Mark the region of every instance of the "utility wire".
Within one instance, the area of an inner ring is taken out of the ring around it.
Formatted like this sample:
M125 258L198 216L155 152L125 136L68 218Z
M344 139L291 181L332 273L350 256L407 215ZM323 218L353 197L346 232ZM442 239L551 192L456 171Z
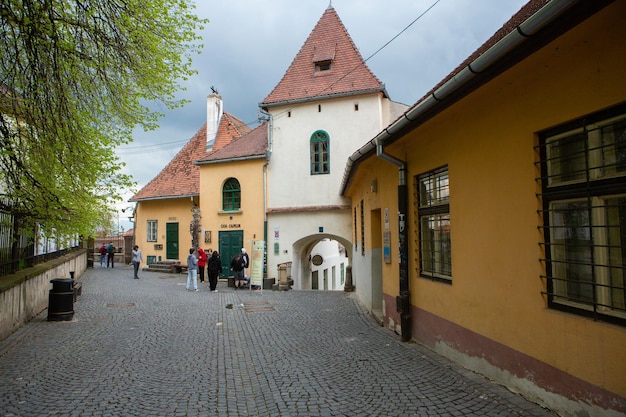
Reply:
M118 151L125 154L130 154L150 152L158 152L187 143L188 139L179 141L169 142L159 144L124 147L118 148ZM399 37L424 16L438 4L442 0L437 0L393 37L365 59L364 60L365 64L367 62L383 50ZM337 83L342 80L356 70L361 65L359 64L351 70L346 72L343 76L327 87L324 91L333 87ZM275 118L279 117L293 109L287 109L277 114L273 117ZM257 120L245 123L246 127L252 124L258 122L258 118ZM151 150L145 150L150 147L161 147Z

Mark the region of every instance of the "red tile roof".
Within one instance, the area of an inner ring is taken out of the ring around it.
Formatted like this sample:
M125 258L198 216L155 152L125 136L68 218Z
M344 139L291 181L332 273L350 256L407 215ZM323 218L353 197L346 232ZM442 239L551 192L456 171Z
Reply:
M333 7L328 7L294 59L281 80L271 93L261 103L262 108L287 102L301 101L328 96L343 95L376 91L381 91L386 95L384 85L371 71L364 61ZM315 72L315 64L320 62L332 60L331 70Z
M197 165L212 163L233 161L235 160L260 158L265 157L268 146L268 127L266 122L254 129L250 132L232 141L228 144L217 150L209 154L204 158L196 161Z
M206 150L206 123L175 156L161 172L129 200L130 202L145 200L183 197L193 195L199 195L199 168L193 161L205 158L208 154ZM237 118L225 112L222 117L212 152L216 152L221 148L250 131L249 127Z

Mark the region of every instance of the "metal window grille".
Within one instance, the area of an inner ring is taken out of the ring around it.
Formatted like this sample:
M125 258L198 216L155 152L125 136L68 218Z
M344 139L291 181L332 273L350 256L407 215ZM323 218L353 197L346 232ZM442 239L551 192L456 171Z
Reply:
M361 220L360 224L361 238L361 255L364 256L365 254L365 230L364 209L364 202L365 201L361 200L360 205L360 220Z
M355 250L356 250L358 246L357 229L357 209L358 208L354 207L354 242Z
M541 277L546 281L545 294L549 307L595 318L626 326L626 109L622 106L607 112L590 116L575 123L543 133L536 149L538 180L542 191L538 196L541 209L539 211L543 239L540 243L544 253L545 274Z
M447 166L434 170L416 177L417 211L419 238L419 254L420 276L450 283L452 276L451 249L451 228L449 208L449 200L450 196L448 172Z

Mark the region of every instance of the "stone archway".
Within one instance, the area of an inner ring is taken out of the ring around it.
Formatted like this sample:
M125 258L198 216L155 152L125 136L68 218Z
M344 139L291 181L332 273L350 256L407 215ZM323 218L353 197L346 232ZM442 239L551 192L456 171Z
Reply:
M352 245L350 241L338 236L323 233L304 237L293 243L293 251L291 272L293 281L293 289L308 290L342 290L345 279L346 267L351 264L352 254Z

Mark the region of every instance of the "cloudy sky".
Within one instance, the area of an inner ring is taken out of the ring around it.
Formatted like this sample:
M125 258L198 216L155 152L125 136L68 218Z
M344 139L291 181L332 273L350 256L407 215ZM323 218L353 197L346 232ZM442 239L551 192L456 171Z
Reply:
M329 0L234 0L222 1L196 0L197 14L211 21L202 32L204 48L202 55L194 57L194 67L199 73L185 83L186 91L180 91L180 97L191 101L181 109L170 111L158 108L167 115L160 120L160 129L151 132L135 131L134 143L117 149L118 156L127 164L125 171L133 176L140 189L156 176L191 137L202 127L206 119L206 98L214 87L224 99L224 109L253 127L258 126L258 105L275 87L329 4ZM494 33L528 1L520 0L332 0L332 5L373 73L384 83L392 100L410 105L415 103ZM119 204L119 210L132 204ZM127 231L131 224L124 222L123 226Z

